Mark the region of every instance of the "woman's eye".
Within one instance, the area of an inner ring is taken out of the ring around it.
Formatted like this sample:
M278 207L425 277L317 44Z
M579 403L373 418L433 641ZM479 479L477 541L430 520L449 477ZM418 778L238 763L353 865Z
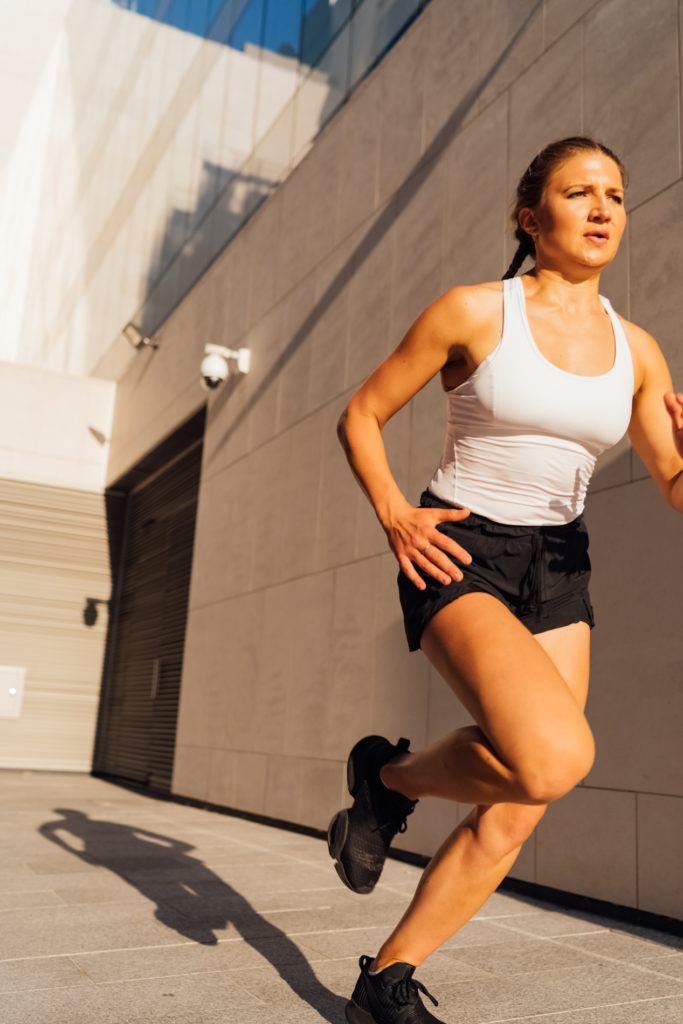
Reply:
M578 190L580 191L575 191L569 194L568 198L572 198L576 196L581 196L585 195L585 191L583 190Z
M610 197L613 201L619 205L623 205L624 201L623 197L615 194Z

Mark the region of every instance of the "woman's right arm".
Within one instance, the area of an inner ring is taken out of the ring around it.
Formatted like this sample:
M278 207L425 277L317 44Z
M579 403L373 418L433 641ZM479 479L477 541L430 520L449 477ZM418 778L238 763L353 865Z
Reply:
M416 565L443 584L461 578L462 574L452 557L468 565L471 559L466 551L435 528L441 522L462 520L470 513L465 509L416 508L409 503L398 487L389 467L381 433L386 422L441 370L447 362L466 358L468 336L477 319L477 288L458 288L432 303L412 326L398 347L378 368L352 398L339 421L338 433L354 475L370 501L403 572L421 590L426 584L415 570Z

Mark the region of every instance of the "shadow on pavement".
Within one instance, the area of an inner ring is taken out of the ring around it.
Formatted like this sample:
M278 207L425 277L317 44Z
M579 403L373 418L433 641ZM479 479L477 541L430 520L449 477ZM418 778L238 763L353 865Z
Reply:
M218 945L214 931L224 929L231 924L245 941L271 964L293 992L319 1012L322 1018L332 1024L344 1019L344 1010L347 1000L333 993L322 984L298 947L285 933L254 910L249 901L198 859L190 855L194 847L188 843L138 827L88 817L85 813L74 809L54 808L61 818L41 825L38 830L41 835L89 865L104 867L121 878L156 905L155 917L169 928L195 942L205 945ZM66 840L69 835L80 844L81 849Z

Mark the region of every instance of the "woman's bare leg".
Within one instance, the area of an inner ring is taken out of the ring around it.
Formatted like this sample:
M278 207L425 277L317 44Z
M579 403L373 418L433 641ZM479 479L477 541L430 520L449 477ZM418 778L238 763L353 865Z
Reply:
M583 713L588 667L588 625L579 623L551 632L565 636L561 642L556 636L552 652L539 636L532 636L502 603L487 594L467 594L442 609L429 624L422 637L422 649L478 724L458 730L416 753L403 755L384 767L380 776L386 785L413 799L423 796L434 796L476 805L509 802L543 804L560 797L586 775L592 763L594 750L592 735ZM561 657L563 667L559 668L555 657ZM565 678L571 673L575 684ZM582 637L580 642L568 638Z
M531 833L547 808L540 805L497 804L486 808L476 807L444 843L425 869L409 907L393 932L380 949L372 969L381 969L396 961L419 965L468 921L491 895L511 869L525 840Z
M480 725L459 731L425 750L396 759L381 772L385 783L411 797L430 794L464 801L462 794L489 792L492 802L481 801L445 842L424 873L409 908L376 957L375 967L382 968L397 960L418 965L472 916L509 872L523 844L544 813L547 801L538 798L545 792L553 800L573 786L590 767L593 743L583 715L588 679L589 628L581 622L532 637L498 601L485 595L468 595L442 610L432 622L423 638L423 648ZM473 770L474 779L457 780L453 772ZM556 763L552 764L552 748L556 748Z

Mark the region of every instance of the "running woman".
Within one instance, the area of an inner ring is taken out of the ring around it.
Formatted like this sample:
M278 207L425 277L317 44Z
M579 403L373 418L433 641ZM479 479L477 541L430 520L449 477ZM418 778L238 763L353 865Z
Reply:
M473 809L433 856L404 915L375 955L360 958L360 975L346 1012L348 1024L440 1024L419 997L427 991L413 976L414 970L476 912L507 874L549 803L565 795L586 776L594 760L594 738L584 715L589 669L589 638L594 616L588 593L588 539L582 516L586 491L597 456L627 432L667 503L683 513L683 394L675 394L665 359L651 335L617 315L599 291L600 272L614 259L626 224L624 165L606 146L589 138L575 137L552 143L536 156L520 181L513 218L519 246L504 281L454 288L425 309L400 344L351 399L339 422L339 434L352 470L372 505L400 567L399 590L409 647L423 651L476 722L414 753L403 738L396 745L377 735L359 740L348 757L348 777L353 806L334 815L327 842L341 880L356 893L371 893L379 877L391 842L420 798L435 797L471 804ZM400 491L390 471L381 437L383 425L439 372L448 398L447 432L441 460L416 509ZM536 261L531 272L515 277L527 255Z

